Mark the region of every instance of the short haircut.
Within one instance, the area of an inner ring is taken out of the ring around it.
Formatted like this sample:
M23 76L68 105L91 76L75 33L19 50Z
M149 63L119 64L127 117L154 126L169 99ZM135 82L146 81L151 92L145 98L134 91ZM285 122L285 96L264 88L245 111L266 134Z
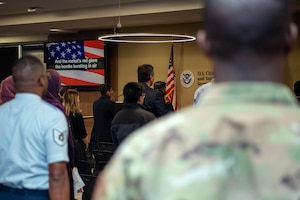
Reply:
M102 83L99 87L99 90L102 95L104 95L109 91L111 90L111 85L106 83L103 84Z
M126 84L123 89L124 101L126 103L137 103L139 99L142 95L144 91L145 88L144 87L141 83L135 82L130 82Z
M139 66L138 67L138 71L137 69L138 77L138 82L145 83L143 82L148 82L150 79L150 75L154 75L154 69L152 65L148 64L144 64Z
M286 52L287 48L285 38L287 31L289 31L290 15L290 5L289 0L241 0L233 2L228 2L228 0L205 0L205 6L203 14L207 37L211 45L212 54L217 57L225 60L232 58L240 52L245 51L261 55L263 54L268 55L281 52Z
M166 88L166 82L160 81L156 81L154 84L154 89L162 90L160 89L165 88Z
M41 71L45 69L44 66L41 61L37 58L33 56L24 56L16 61L12 68L12 73L13 79L15 83L24 82L33 81L36 79L40 72Z

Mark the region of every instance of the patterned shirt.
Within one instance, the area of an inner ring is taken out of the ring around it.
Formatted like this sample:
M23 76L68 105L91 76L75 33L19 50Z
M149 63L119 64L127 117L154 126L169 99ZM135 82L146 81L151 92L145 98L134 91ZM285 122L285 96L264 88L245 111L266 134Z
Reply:
M102 178L102 193L96 197L102 200L146 199L151 200L222 200L226 199L257 200L295 200L300 198L300 110L292 92L284 85L272 83L264 83L236 82L234 83L217 83L197 106L193 106L173 115L161 119L149 124L133 133L120 147L109 165L105 168Z

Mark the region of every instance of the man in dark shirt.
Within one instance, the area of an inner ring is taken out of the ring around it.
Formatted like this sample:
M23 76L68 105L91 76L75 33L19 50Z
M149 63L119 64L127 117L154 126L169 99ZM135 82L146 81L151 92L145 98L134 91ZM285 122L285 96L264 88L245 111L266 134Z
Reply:
M154 69L152 65L148 64L144 64L139 66L137 71L138 75L138 82L142 83L145 88L145 94L146 94L143 106L145 109L151 112L157 117L159 117L166 114L167 110L164 101L164 95L160 92L157 90L152 89L151 87L154 81Z
M144 86L140 83L134 82L128 82L124 87L123 92L124 98L124 102L123 109L117 113L112 122L111 131L113 142L117 146L131 133L138 128L142 126L155 118L154 114L141 108L142 103L143 104L145 96L144 90Z
M111 122L117 111L116 110L116 106L114 101L110 100L110 96L113 91L110 85L108 84L102 84L99 88L99 90L101 94L100 98L94 102L93 107L94 122L92 130L91 138L89 148L90 152L91 151L99 149L97 143L100 142L107 142L112 143L111 135L110 132Z

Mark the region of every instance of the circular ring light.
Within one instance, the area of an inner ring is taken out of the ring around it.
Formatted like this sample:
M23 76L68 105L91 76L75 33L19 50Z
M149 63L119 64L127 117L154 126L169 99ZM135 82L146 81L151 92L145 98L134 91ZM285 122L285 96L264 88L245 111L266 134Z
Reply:
M122 33L118 34L113 34L109 35L101 36L97 39L108 42L123 43L177 43L190 42L195 40L197 39L193 36L188 35L168 34L145 33L144 33Z

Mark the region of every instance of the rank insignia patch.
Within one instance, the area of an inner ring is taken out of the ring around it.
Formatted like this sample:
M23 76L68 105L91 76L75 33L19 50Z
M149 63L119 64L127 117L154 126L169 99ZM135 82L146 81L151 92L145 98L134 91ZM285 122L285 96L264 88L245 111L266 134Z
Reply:
M55 143L61 146L65 145L67 140L67 134L64 132L60 132L59 130L55 129L53 129L53 138Z

